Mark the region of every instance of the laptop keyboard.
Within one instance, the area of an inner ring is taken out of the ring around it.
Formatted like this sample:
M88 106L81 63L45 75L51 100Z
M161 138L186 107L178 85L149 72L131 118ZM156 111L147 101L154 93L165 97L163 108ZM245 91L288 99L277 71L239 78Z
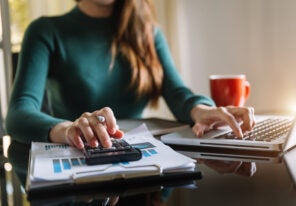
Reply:
M292 119L276 118L271 118L262 121L256 124L252 131L248 132L245 133L243 138L244 140L255 141L265 141L269 142L277 139L288 133L293 121ZM234 135L233 131L225 134L215 137L215 139L239 139Z

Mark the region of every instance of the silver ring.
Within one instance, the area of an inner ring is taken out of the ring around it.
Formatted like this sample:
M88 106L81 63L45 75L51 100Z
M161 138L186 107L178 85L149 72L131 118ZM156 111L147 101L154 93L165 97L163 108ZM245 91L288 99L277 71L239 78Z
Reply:
M105 117L100 115L98 115L97 118L100 123L104 123L105 121Z

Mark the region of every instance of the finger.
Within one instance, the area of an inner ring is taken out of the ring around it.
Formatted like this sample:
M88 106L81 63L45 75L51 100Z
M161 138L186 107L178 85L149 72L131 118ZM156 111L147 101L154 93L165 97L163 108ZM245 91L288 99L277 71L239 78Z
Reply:
M124 136L124 132L118 129L116 131L112 136L113 138L118 139L122 138Z
M119 139L123 137L124 133L123 131L119 130L117 125L116 124L116 129L114 134L110 134L108 131L110 137L111 136L114 138ZM105 122L105 118L103 116L99 116L97 117L99 121L99 122L104 124Z
M236 120L234 116L227 110L228 109L224 107L220 107L217 109L219 114L218 114L221 119L222 120L226 122L230 127L234 133L236 137L242 138L243 136L243 134L241 128L239 124Z
M193 133L198 137L202 137L204 133L205 128L204 127L202 124L198 123L196 123L192 128Z
M84 146L84 144L81 138L80 137L81 133L79 129L74 126L74 123L68 130L66 133L67 139L69 145L72 145L78 148L78 149L82 149Z
M247 176L253 176L257 169L256 166L255 162L244 162L240 168L239 167L236 173L240 175Z
M240 116L242 121L241 128L243 132L250 131L251 131L255 124L255 122L254 109L251 107L239 107L235 108L230 108L230 110L229 111L235 115L233 116Z
M89 121L87 117L83 116L81 117L75 121L76 127L78 127L80 130L82 134L85 139L86 143L92 147L96 147L98 146L98 142L91 126Z
M250 110L249 113L251 118L249 118L253 121L251 122L252 124L251 123L252 129L254 127L256 123L255 118L255 112L253 107L250 107L249 110Z
M110 136L106 129L106 126L104 124L94 121L94 123L91 123L92 127L93 130L96 135L96 140L92 140L95 142L95 141L98 142L104 147L108 148L112 146L111 139L110 141Z
M208 159L204 161L204 164L218 172L222 174L229 173L234 173L241 164L241 162L235 161L227 161L227 162L219 160L214 160Z
M113 113L112 109L111 109L108 107L104 107L104 108L100 110L95 112L96 117L97 116L102 115L105 119L105 123L109 134L113 135L116 132L117 128L116 119Z
M248 109L245 111L245 115L243 117L243 124L241 126L242 130L245 131L251 131L255 124L255 119L254 114L252 109Z
M216 160L216 165L215 165L218 170L223 173L235 173L240 166L241 166L242 162L238 161L229 161L225 162L225 161Z

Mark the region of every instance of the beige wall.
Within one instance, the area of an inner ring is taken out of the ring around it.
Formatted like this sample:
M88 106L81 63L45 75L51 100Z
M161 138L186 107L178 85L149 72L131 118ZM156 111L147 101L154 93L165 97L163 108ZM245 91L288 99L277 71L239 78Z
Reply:
M295 79L296 75L296 28L295 24L296 20L296 0L290 0L183 0L179 2L178 18L183 22L179 25L180 47L182 74L185 80L188 84L195 92L200 93L209 94L208 81L207 77L211 74L234 73L245 73L251 83L251 96L246 104L254 106L257 112L267 112L284 109L289 109L296 104L296 83Z
M159 15L159 19L167 36L172 52L182 76L189 87L195 92L210 95L209 91L208 76L212 74L233 74L245 73L251 84L251 96L247 102L247 106L253 106L257 113L268 112L294 111L296 107L296 38L296 0L290 0L173 0L156 0ZM165 114L166 108L162 107L160 115Z
M30 7L30 18L33 19L34 19L42 15L54 15L61 14L67 11L75 5L75 1L73 0L28 0Z

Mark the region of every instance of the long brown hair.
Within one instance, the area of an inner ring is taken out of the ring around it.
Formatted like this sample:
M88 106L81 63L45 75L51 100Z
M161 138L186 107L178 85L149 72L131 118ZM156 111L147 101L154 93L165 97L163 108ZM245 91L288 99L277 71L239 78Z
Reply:
M155 13L152 0L117 0L114 5L113 15L115 16L116 28L111 48L112 58L110 65L112 69L117 53L122 54L130 64L132 69L130 88L135 88L138 99L139 98L147 94L150 98L150 103L152 107L156 107L161 94L163 78L163 70L158 58L154 42L154 28L156 23L155 18Z

